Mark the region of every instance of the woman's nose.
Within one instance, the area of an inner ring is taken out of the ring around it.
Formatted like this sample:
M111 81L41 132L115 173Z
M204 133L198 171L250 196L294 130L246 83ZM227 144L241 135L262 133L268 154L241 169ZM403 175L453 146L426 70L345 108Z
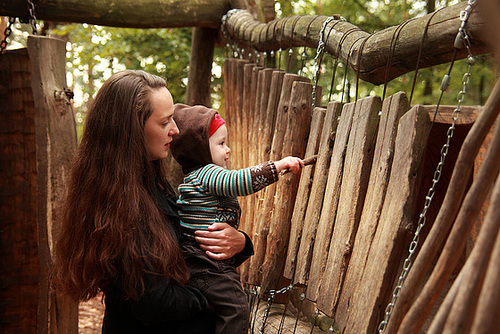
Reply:
M173 136L179 134L180 131L179 130L174 120L172 120L173 124L173 126L170 132L170 135Z

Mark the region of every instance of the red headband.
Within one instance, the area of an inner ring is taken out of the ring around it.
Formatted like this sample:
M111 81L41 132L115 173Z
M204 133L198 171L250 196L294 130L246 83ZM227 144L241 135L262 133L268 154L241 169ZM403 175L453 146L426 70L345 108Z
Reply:
M219 114L215 114L214 118L212 119L211 124L209 130L209 137L210 137L216 132L219 127L225 123L225 121Z

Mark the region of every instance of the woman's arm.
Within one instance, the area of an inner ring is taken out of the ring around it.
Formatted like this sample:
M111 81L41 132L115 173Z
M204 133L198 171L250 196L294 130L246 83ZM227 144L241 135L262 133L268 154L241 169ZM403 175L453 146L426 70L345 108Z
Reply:
M206 230L199 230L195 232L196 240L199 244L201 249L205 250L206 254L213 259L220 260L228 259L234 256L238 266L252 255L253 255L253 245L249 237L243 232L237 230L226 223L214 223Z
M138 300L129 300L131 309L135 316L147 325L153 325L168 321L174 321L183 320L191 317L199 312L209 310L209 305L207 300L197 288L187 285L181 286L169 280L162 277L150 277L148 285L150 285L148 291Z

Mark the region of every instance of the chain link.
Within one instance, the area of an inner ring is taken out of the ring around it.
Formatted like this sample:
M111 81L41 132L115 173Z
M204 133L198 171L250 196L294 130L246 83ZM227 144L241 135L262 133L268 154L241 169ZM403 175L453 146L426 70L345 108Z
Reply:
M14 17L9 17L8 24L4 32L4 38L0 43L0 54L3 54L8 44L8 39L10 36L12 32L12 27L15 22L16 18Z
M261 326L259 329L259 333L263 334L264 332L265 325L266 325L270 310L273 301L276 296L280 294L283 294L289 291L294 289L294 286L291 284L278 290L269 290L269 296L267 299L267 304L264 313Z
M461 20L461 26L455 42L455 47L458 48L461 43L457 43L457 40L462 39L468 51L468 68L462 79L462 90L458 93L457 100L457 105L452 114L452 123L447 131L447 137L446 142L442 147L440 154L440 159L433 176L432 184L426 195L423 209L419 216L417 227L409 247L409 253L403 264L403 269L399 276L397 284L393 291L391 300L385 310L385 316L378 328L379 333L384 333L398 297L412 264L412 259L418 247L420 233L426 222L426 214L430 206L435 193L435 187L440 179L445 160L449 150L451 138L453 137L456 123L465 97L471 74L471 70L475 60L471 52L469 39L465 27L468 18L475 4L476 0L469 0L468 5L460 14ZM443 79L443 83L440 90L444 91L448 87L449 81L448 73Z
M234 58L238 57L237 47L235 39L232 39L230 35L229 34L227 26L227 22L231 16L240 11L242 11L239 9L231 9L224 15L223 15L221 20L222 22L222 29L223 35L226 41L226 57L228 56L227 52L230 48L231 53Z
M336 18L332 16L327 18L324 22L320 32L319 40L316 55L314 59L316 61L315 65L314 74L314 86L312 92L312 108L314 109L316 105L316 92L320 74L321 72L321 64L326 44L325 37L325 32L326 26L332 21Z
M34 35L38 35L37 27L37 23L35 13L35 6L33 2L33 0L27 0L28 6L29 16L30 22L32 29L32 34Z

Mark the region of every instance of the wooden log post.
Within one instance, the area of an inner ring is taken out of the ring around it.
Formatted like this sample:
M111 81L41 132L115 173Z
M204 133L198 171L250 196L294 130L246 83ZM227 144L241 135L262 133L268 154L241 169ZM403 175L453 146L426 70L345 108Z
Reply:
M2 184L2 191L0 195L0 245L0 300L0 318L2 329L6 332L36 333L38 322L38 300L39 292L38 281L40 270L39 258L37 252L37 176L33 95L31 91L31 75L29 57L26 48L4 52L0 57L0 139L1 145L0 166L0 177Z
M109 3L110 2L72 0L68 1L59 0L49 1L44 0L35 2L37 19L59 22L70 22L94 24L108 26L142 28L181 27L205 27L217 29L220 25L222 16L231 8L228 0L197 0L180 2L176 0L120 1ZM0 15L29 18L29 14L26 2L21 0L0 1Z
M60 40L39 36L29 36L28 41L28 50L32 72L31 78L35 110L36 149L37 167L38 248L40 265L38 327L41 332L45 332L44 328L53 333L77 333L77 326L78 308L77 303L52 291L49 287L53 232L57 230L60 206L64 198L66 178L69 174L69 166L75 150L77 142L76 128L70 99L63 93L66 86L66 43ZM50 307L50 321L46 316L49 312Z
M380 121L374 155L368 187L358 230L355 240L352 254L347 271L345 280L338 303L335 314L336 322L341 325L346 323L349 316L350 305L352 305L351 298L355 290L364 283L361 279L366 263L367 259L379 221L380 216L384 203L393 161L396 136L400 117L407 111L409 107L408 100L405 93L401 92L386 98L383 102Z
M354 111L351 129L347 145L339 198L339 204L330 243L326 268L321 285L327 289L322 292L329 291L331 302L336 303L342 286L351 254L355 236L357 231L368 183L379 120L378 116L381 106L380 97L367 97L353 103Z
M422 160L426 145L426 137L431 125L428 113L417 105L401 117L397 132L394 156L387 190L377 229L366 261L366 265L361 279L362 285L358 286L352 294L349 315L346 323L341 325L344 330L350 332L375 332L379 323L384 315L385 307L389 299L393 282L397 279L397 275L404 252L403 246L407 244L412 232L409 227L416 217L416 200L422 174Z
M454 41L461 23L461 11L467 7L467 1L443 8L437 12L409 20L398 26L389 27L371 34L350 23L341 20L330 23L326 28L329 37L325 45L325 52L339 58L363 80L375 84L385 83L389 56L392 61L390 65L389 80L415 70L422 41L422 34L426 32L422 56L419 62L420 69L427 67L448 62L453 58L462 59L468 56L464 47L455 55ZM291 16L267 24L256 22L252 15L244 10L231 15L227 22L228 31L233 39L251 45L260 51L266 51L305 46L317 48L321 29L328 16L312 16L305 15L299 18ZM485 41L483 19L478 10L474 10L468 18L467 31L471 40L471 50L474 55L490 52L491 48ZM362 57L350 57L349 55L360 54L362 50ZM397 45L394 52L391 51Z
M276 183L265 188L262 203L262 209L257 211L258 215L255 220L259 222L258 229L254 231L252 238L255 248L255 255L250 260L250 269L249 282L254 285L260 285L262 276L262 266L266 252L267 240L274 201L274 196L276 189ZM270 160L275 160L281 157L286 128L285 120L290 106L290 100L292 92L292 86L295 81L309 81L309 79L293 74L285 74L283 81L283 85L281 89L279 102L274 122L274 131L272 137L272 142L269 157Z
M215 41L217 34L217 30L210 28L193 28L188 80L188 84L186 90L186 104L191 105L196 105L198 104L210 107L210 89L211 83L213 55L215 46Z
M0 273L2 305L0 309L2 328L5 332L48 333L77 333L77 321L78 307L76 303L54 293L50 288L49 276L52 262L51 255L52 235L57 223L58 211L62 198L69 161L76 146L76 133L72 111L65 94L60 92L66 87L65 64L65 43L55 39L29 36L27 49L9 51L1 56L0 65L0 125L0 139L2 146L0 177L5 183L0 200L1 232Z
M270 226L267 241L266 252L262 266L261 296L265 296L270 289L278 288L278 282L283 270L290 231L290 223L293 207L290 203L295 203L296 194L298 186L299 175L295 174L289 174L277 183ZM296 82L292 86L290 105L286 119L286 129L283 142L283 148L280 158L288 155L295 156L304 156L306 145L306 139L308 135L312 111L312 92L314 88L312 84L305 82Z
M304 219L309 200L310 195L317 164L312 168L306 168L301 171L299 185L291 219L290 238L288 246L286 260L283 275L284 277L293 281L294 276L297 252L303 232ZM310 132L305 152L305 157L309 157L317 154L323 138L323 130L326 113L326 108L316 107L313 111Z
M287 257L287 266L285 266L285 276L290 274L292 278L299 283L305 284L307 281L309 270L304 270L308 264L312 256L312 247L305 246L311 239L315 237L323 200L334 141L341 110L341 104L337 102L330 102L326 110L325 119L321 133L321 139L319 143L318 153L318 159L315 167L314 178L311 182L311 195L308 203L305 203L304 212L301 224L295 227L292 225L291 237ZM293 233L300 233L296 237ZM294 271L297 275L291 275ZM296 262L298 269L294 266Z
M318 271L309 270L309 281L306 282L306 276L295 275L295 282L304 284L308 282L308 290L312 290L310 296L314 295L314 286L318 287L325 270L329 246L338 207L344 162L349 135L351 129L354 112L354 104L348 104L343 106L334 141L324 198L323 206L318 224L316 235L312 261L316 263ZM301 256L298 253L297 257Z

